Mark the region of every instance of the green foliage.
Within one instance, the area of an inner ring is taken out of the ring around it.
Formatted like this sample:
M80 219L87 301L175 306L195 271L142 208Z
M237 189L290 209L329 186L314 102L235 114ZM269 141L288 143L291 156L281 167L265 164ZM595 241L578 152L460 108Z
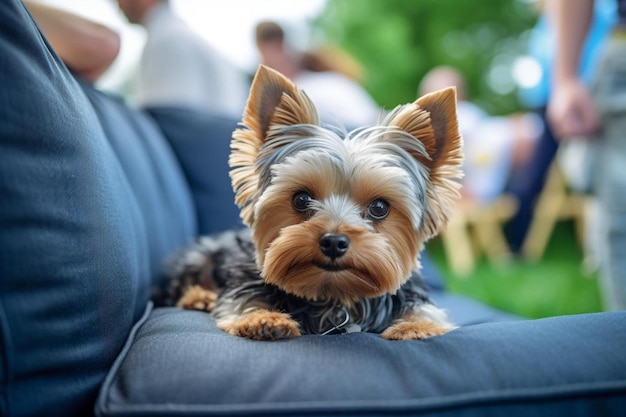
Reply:
M415 100L419 83L424 74L436 65L449 65L458 68L467 77L468 93L472 99L494 114L506 113L519 109L508 70L515 57L524 53L528 31L536 21L536 13L528 1L510 0L328 0L325 11L315 24L325 41L339 46L355 57L364 66L366 77L363 84L380 105L388 109L400 104ZM494 91L493 85L500 85L500 93Z

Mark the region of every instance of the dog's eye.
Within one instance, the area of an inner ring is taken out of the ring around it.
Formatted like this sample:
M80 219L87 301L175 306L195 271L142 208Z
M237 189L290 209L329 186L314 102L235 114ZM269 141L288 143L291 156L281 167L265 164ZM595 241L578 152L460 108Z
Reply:
M387 217L390 211L389 204L385 201L381 199L376 199L370 203L368 207L367 212L370 217L375 220L381 220Z
M301 191L294 194L292 202L295 210L300 212L304 212L310 209L310 205L313 200L312 196L308 193L304 191Z

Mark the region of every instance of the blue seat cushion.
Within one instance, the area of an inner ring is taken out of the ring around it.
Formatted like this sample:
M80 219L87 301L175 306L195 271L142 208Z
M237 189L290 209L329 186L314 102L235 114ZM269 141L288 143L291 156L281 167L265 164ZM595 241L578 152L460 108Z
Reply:
M457 311L459 298L438 300L464 326L445 335L421 341L387 341L374 334L356 333L331 336L307 336L274 342L249 340L228 335L217 328L209 314L172 308L156 308L136 331L107 378L97 404L98 416L211 416L222 415L339 416L415 415L426 416L524 416L620 415L626 408L626 325L626 312L568 316L538 320L509 320L479 323L480 319L495 319L499 313L480 312L464 322L468 305Z

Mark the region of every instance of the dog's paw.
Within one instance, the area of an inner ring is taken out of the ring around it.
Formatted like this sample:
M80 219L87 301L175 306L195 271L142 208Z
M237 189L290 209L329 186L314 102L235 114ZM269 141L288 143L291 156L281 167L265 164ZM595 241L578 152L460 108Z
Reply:
M391 340L417 340L424 339L435 336L442 335L448 332L452 329L450 326L438 324L427 320L412 320L410 321L399 321L385 330L381 335L384 339Z
M232 321L218 322L218 327L231 335L258 340L277 340L292 337L296 337L301 335L298 323L287 314L265 310L256 310L242 316L236 320Z
M215 307L219 295L213 291L205 289L197 284L188 288L183 295L177 302L177 306L184 309L211 312Z

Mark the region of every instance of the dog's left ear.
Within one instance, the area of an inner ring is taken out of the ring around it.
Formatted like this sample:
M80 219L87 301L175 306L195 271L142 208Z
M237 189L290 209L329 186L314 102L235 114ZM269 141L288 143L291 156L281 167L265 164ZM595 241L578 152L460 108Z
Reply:
M241 217L246 225L251 226L254 220L253 206L259 194L259 173L257 167L260 151L283 127L299 124L319 124L317 112L314 105L305 93L300 90L288 79L278 72L261 64L256 73L253 81L241 124L243 128L235 130L232 137L229 164L231 168L230 175L235 196L235 202L241 209ZM266 147L274 150L283 145L281 142L274 141L271 145Z
M387 117L384 123L389 126L394 126L408 133L422 143L425 149L427 157L419 147L400 145L429 170L429 180L427 186L426 205L422 229L422 238L425 240L437 234L446 224L456 202L459 198L460 181L462 177L461 167L463 159L462 146L462 138L459 131L456 110L456 89L452 87L428 94L418 99L414 103L398 108Z

